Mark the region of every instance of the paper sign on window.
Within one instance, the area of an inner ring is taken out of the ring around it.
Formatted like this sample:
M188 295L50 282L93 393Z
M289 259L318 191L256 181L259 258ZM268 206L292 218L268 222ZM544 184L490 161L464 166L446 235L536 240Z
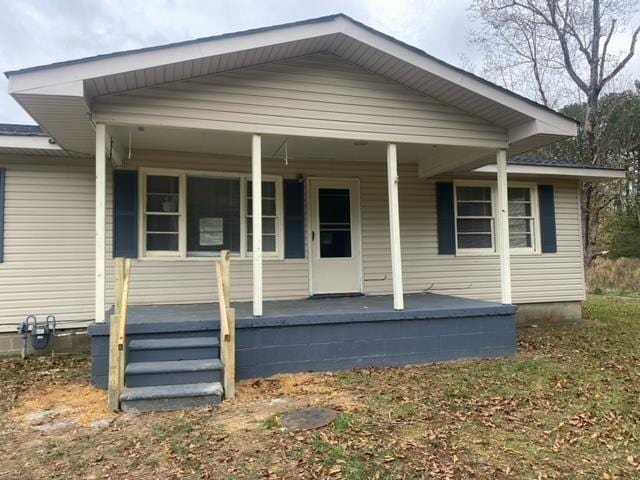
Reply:
M199 242L201 246L222 246L224 242L223 218L207 217L199 218Z

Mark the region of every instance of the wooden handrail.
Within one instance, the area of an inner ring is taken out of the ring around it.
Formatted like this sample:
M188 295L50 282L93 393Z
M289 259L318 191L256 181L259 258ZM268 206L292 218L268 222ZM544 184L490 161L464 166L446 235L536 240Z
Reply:
M218 300L220 312L220 360L224 368L223 375L223 383L225 398L230 399L235 398L235 309L230 307L230 254L228 250L224 250L220 252L220 260L216 262L216 272L218 292Z

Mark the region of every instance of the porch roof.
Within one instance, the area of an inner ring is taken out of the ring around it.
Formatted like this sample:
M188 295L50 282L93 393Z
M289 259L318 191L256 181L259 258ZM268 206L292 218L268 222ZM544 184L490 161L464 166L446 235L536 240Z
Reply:
M94 132L89 118L94 97L266 63L322 52L329 52L363 68L386 77L415 91L452 105L507 130L510 154L517 154L576 134L576 121L433 57L422 51L364 25L342 14L145 49L122 52L8 72L11 94L64 149L91 154L94 148Z

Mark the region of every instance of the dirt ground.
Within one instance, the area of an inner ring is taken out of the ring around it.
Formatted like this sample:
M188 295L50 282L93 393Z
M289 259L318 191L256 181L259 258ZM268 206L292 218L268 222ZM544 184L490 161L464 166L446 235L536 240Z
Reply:
M519 353L513 358L382 369L359 369L332 374L314 373L286 375L238 383L237 398L215 407L179 412L134 415L108 413L105 392L89 386L90 360L82 357L38 358L0 360L0 442L4 448L0 479L233 479L453 479L640 478L640 352L636 343L640 335L640 301L594 298L586 305L587 322L583 325L521 330L519 334ZM289 411L308 406L325 407L339 412L333 423L313 431L285 431L281 418Z

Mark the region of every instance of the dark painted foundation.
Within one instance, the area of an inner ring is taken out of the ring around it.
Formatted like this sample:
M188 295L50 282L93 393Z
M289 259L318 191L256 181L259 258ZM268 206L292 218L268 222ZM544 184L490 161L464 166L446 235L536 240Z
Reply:
M486 358L513 355L516 350L516 307L434 294L422 294L405 296L405 311L393 311L391 296L338 299L318 299L272 302L265 302L265 314L261 319L250 316L251 304L239 303L235 305L237 312L237 374L239 379L262 377L275 374L308 371L334 371L358 367L418 364L469 358ZM216 304L192 305L130 306L127 333L128 339L218 336L219 324ZM108 368L108 324L93 324L88 328L92 347L92 377L95 385L106 389Z

